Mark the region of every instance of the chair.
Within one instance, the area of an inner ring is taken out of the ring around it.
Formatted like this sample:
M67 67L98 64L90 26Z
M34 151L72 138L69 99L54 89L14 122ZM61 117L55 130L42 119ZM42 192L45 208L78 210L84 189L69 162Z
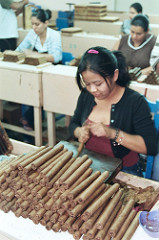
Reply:
M65 65L69 65L69 62L73 60L75 57L71 54L73 53L67 52L62 52L62 64ZM63 114L59 114L61 115L56 116L55 120L57 121L64 117L66 117L66 126L69 125L70 119L70 117Z
M62 64L66 65L70 64L68 63L75 58L70 52L62 52Z
M157 102L152 102L147 99L146 99L150 108L150 110L153 116L154 123L156 128L157 134L159 133L159 100L155 101ZM152 175L154 160L155 156L152 156L148 155L147 157L146 170L144 176L146 178L151 179Z

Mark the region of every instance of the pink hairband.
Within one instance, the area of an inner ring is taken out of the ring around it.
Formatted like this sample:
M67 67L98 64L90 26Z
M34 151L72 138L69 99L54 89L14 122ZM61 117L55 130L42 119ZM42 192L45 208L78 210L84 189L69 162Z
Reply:
M98 54L99 52L99 51L92 49L91 49L87 52L89 53Z

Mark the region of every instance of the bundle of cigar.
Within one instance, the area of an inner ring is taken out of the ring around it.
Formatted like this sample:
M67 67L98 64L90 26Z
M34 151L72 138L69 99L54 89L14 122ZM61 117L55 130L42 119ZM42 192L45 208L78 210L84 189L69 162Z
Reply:
M33 56L29 56L25 57L24 65L25 64L34 65L35 66L46 63L47 61L46 62L46 57L42 56L34 55Z
M3 61L13 62L24 61L25 57L25 54L21 52L9 50L6 50L3 54Z
M0 155L6 155L10 153L11 153L11 152L13 148L13 147L5 130L2 125L1 120L0 123Z
M104 4L99 3L96 3L92 4L87 4L81 5L83 4L75 5L74 7L75 13L74 11L74 16L76 20L86 20L99 21L101 18L106 16L107 14L107 6Z
M154 71L150 71L152 72L142 81L142 83L145 83L155 85L159 85L159 77L157 73L153 70ZM141 81L142 80L138 81L139 82L141 82Z
M123 205L123 199L124 195L119 183L115 183L111 185L106 183L109 173L108 171L103 172L97 171L93 172L91 167L92 161L86 154L81 157L74 158L72 152L65 149L63 145L59 144L54 147L41 147L26 154L15 157L10 160L4 160L0 165L0 207L4 212L13 211L16 217L30 218L36 224L41 224L48 230L52 230L56 232L61 231L69 231L75 239L81 239L81 235L84 240L91 239L100 240L112 239L130 239L138 225L138 213L134 208L135 202L133 198L128 200Z
M0 58L3 58L3 54L4 53L0 52Z
M131 79L131 81L137 81L140 75L142 74L141 69L140 67L136 67L134 68L129 70L129 74Z

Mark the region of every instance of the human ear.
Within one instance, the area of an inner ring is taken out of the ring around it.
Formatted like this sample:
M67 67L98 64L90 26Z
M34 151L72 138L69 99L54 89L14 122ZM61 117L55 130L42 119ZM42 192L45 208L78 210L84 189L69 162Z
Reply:
M117 69L115 69L113 79L115 83L118 79L119 74L119 70Z

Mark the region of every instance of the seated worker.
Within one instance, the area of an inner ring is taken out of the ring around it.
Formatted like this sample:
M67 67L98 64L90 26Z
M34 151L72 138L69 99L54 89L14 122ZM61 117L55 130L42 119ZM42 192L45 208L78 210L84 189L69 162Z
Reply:
M156 38L154 35L149 33L149 21L148 19L145 15L139 14L132 19L131 24L131 31L129 35L122 36L122 38L118 41L117 42L113 48L113 50L119 50L123 53L126 58L126 63L129 69L132 69L136 67L140 67L141 69L142 74L144 74L148 75L152 70L152 68L149 63L150 59L151 52L155 44Z
M39 9L32 13L31 21L32 23L32 28L22 42L16 49L16 51L24 52L26 56L36 54L44 56L48 62L56 63L61 62L62 58L61 37L59 32L48 27L49 20L51 17L51 12L52 11L48 10Z
M140 3L136 2L136 3L131 4L129 10L129 19L125 19L123 22L122 26L121 27L121 33L124 34L130 34L131 22L132 19L138 14L142 14L142 5Z
M45 57L47 61L55 64L59 63L62 59L62 55L61 38L60 33L48 27L49 20L51 17L51 12L52 11L48 10L39 9L32 13L31 21L32 23L32 28L22 42L17 48L16 51L24 52L26 56L35 55L41 55ZM21 122L23 126L26 130L33 130L34 124L33 113L33 109L32 107L23 105L22 112L23 118L22 116Z
M93 151L113 157L119 158L123 160L123 171L136 175L142 176L142 173L139 164L139 153L143 154L156 155L157 151L157 139L156 132L153 121L151 117L150 110L146 100L141 94L129 88L130 78L127 69L124 57L120 51L116 51L112 52L103 47L94 47L87 50L82 57L77 70L76 80L79 88L81 91L76 108L69 127L71 136L76 138L79 142L84 143L86 148Z

